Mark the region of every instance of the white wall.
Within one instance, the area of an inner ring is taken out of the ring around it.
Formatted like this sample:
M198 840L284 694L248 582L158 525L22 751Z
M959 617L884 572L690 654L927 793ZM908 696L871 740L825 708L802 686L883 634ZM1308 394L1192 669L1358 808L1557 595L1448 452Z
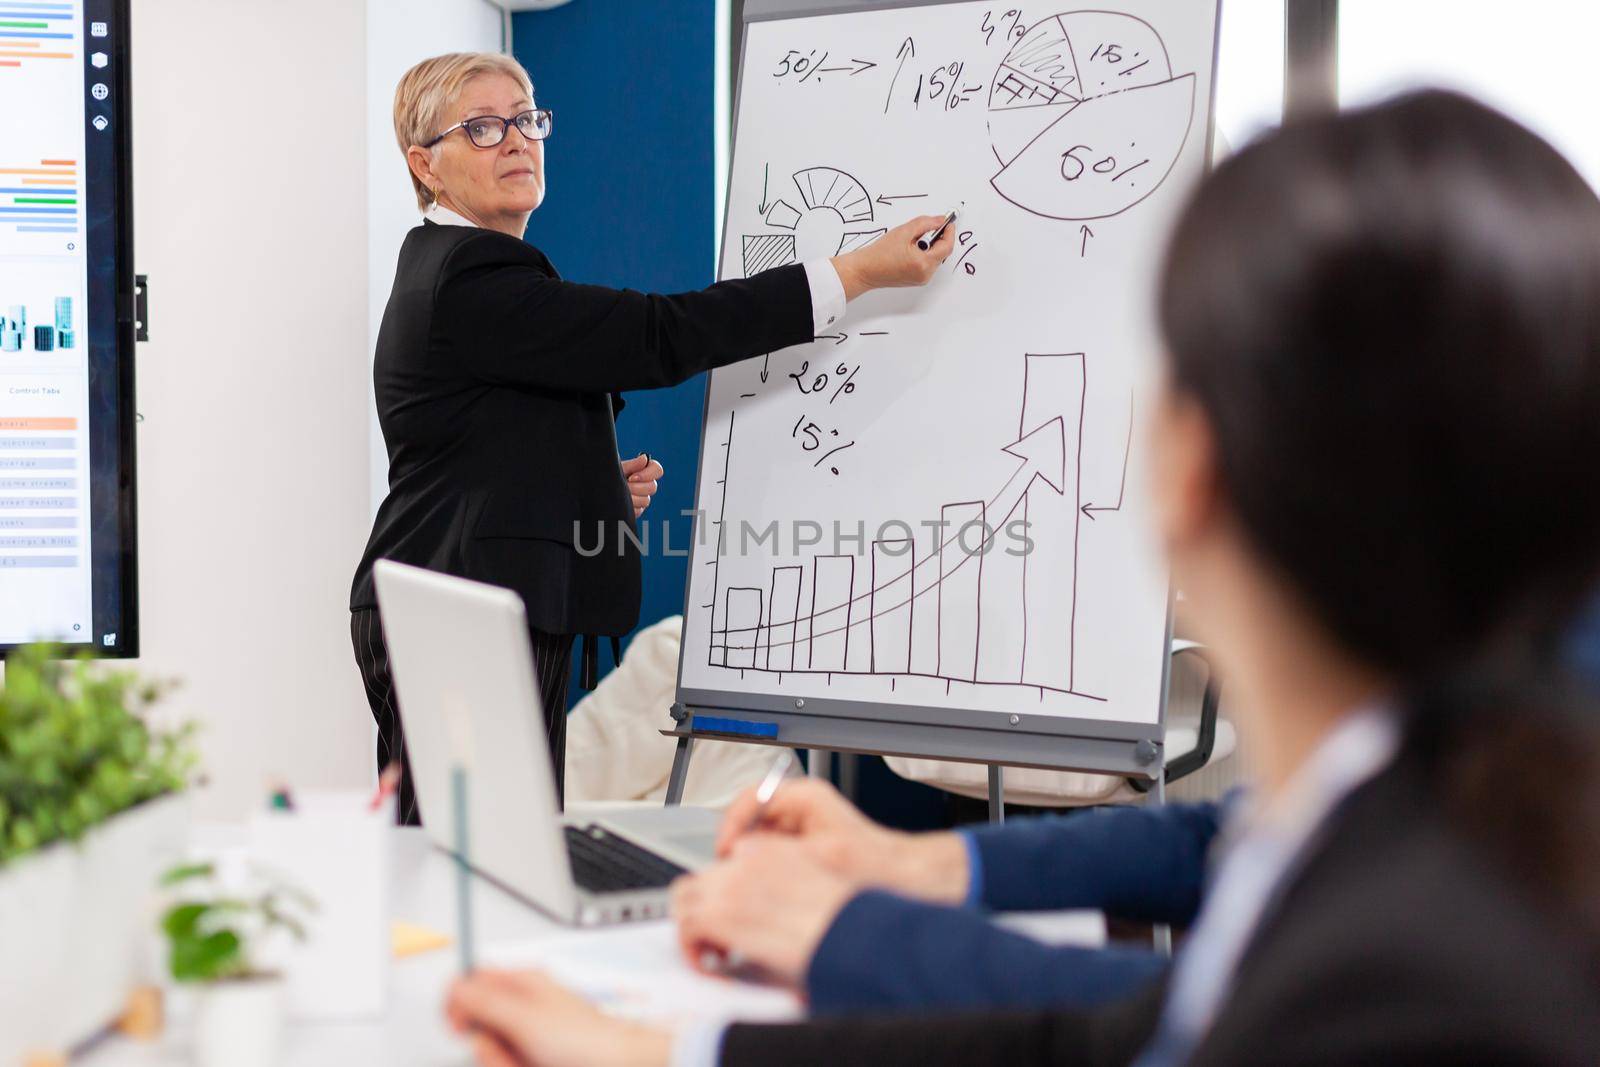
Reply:
M262 801L265 780L278 776L296 786L365 786L373 780L372 725L348 638L348 591L387 469L371 398L371 352L401 237L417 217L390 121L393 87L406 66L448 49L501 49L501 14L486 0L228 0L140 0L132 13L136 267L151 277L151 341L139 347L142 672L183 679L169 712L200 721L208 786L196 796L201 818L237 818Z
M139 348L139 527L143 671L185 683L167 704L172 714L200 721L208 787L196 795L199 817L237 818L261 802L269 776L305 787L373 782L373 728L349 643L349 588L388 469L371 396L371 355L402 235L416 223L416 206L389 120L396 81L417 60L444 51L501 49L501 13L486 0L276 0L140 0L133 12L134 225L137 268L150 276L150 341Z
M1600 188L1600 123L1596 122L1593 47L1600 34L1600 6L1568 0L1522 0L1511 6L1487 0L1457 0L1447 5L1394 3L1390 0L1342 0L1339 31L1339 90L1345 106L1368 103L1417 86L1445 86L1469 93L1502 110L1550 140L1595 187Z
M1281 121L1284 88L1285 16L1283 0L1226 0L1222 7L1216 87L1215 133L1219 150L1216 158L1241 147Z
M410 66L427 57L453 51L502 51L502 13L487 0L367 0L366 127L369 147L367 159L368 289L369 358L389 294L399 247L406 232L418 223L418 210L404 160L393 134L392 112L393 94L399 79ZM387 491L387 459L371 396L371 382L368 374L371 507L374 512Z
M169 706L203 725L202 747L210 785L197 795L200 817L237 817L262 801L264 779L277 774L300 786L366 784L371 778L371 727L349 641L347 599L351 576L368 530L366 152L360 121L365 101L365 5L359 0L249 3L208 0L140 0L132 14L136 267L151 276L151 341L138 348L142 658L139 669L185 681Z

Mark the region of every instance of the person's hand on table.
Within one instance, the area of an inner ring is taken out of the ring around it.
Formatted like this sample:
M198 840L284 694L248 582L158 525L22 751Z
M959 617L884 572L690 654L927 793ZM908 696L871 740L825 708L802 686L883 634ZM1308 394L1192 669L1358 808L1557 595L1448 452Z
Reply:
M445 1010L449 1023L458 1033L467 1034L476 1061L485 1067L668 1067L673 1037L668 1031L609 1016L542 973L479 970L456 980L448 993Z
M848 301L872 289L926 285L953 250L958 224L954 221L927 251L919 249L916 243L918 238L938 228L944 221L944 215L923 215L890 229L876 240L863 247L832 257L831 261L842 282Z
M966 845L953 833L912 834L886 829L866 817L828 783L809 778L785 780L762 812L754 788L741 793L727 809L718 834L717 855L729 857L760 811L759 832L792 836L811 859L847 882L853 889L880 888L936 903L959 904L967 898L970 874Z
M652 459L646 453L641 453L638 457L620 462L621 470L630 493L636 520L649 505L651 498L658 490L658 479L664 476L664 469L660 463Z
M753 967L763 977L796 988L800 987L815 951L829 927L858 889L847 880L822 866L799 840L773 834L753 834L736 841L729 857L697 873L679 878L672 887L672 911L682 949L691 965L701 970L718 971L721 961L738 960L741 967Z

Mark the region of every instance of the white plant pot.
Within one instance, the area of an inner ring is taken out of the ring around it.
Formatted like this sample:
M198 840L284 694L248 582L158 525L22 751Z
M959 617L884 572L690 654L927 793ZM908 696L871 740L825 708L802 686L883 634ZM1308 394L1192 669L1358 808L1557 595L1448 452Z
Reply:
M280 976L221 981L207 984L196 991L193 1032L194 1067L276 1067L280 1063L285 1011L285 984Z
M117 1019L134 987L152 981L160 961L152 959L153 900L159 873L183 855L189 810L182 796L160 798L123 813L92 829L78 843L58 843L0 868L0 1064L9 1067L33 1053L61 1052Z

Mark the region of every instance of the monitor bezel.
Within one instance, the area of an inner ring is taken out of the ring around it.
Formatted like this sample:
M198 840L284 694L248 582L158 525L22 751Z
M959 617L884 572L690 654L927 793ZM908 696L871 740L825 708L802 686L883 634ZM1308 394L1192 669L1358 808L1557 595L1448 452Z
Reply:
M85 56L90 48L88 24L104 16L109 35L95 47L109 49L112 55L110 111L113 141L115 313L114 318L117 462L114 502L117 533L117 598L119 617L106 626L91 607L90 641L61 644L71 654L113 659L136 658L140 653L137 499L137 420L135 361L138 328L135 286L132 173L130 0L85 0L82 13ZM85 528L92 528L95 514L95 473L91 465L90 500ZM0 660L24 644L0 642ZM100 635L106 630L115 633L115 640L107 646ZM91 556L91 583L96 582ZM87 165L84 190L87 202Z

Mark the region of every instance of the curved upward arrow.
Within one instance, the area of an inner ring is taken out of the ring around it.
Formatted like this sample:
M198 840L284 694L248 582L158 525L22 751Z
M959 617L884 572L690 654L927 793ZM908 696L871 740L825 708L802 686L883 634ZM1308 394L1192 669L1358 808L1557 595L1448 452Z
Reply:
M1022 460L991 500L971 502L982 506L986 531L984 552L1037 481L1042 481L1058 494L1064 495L1066 452L1064 418L1056 415L1001 450ZM876 613L866 618L880 617L937 590L942 583L976 557L972 548L963 544L960 558L941 576L942 548L960 542L960 533L950 533L928 554L915 559L910 569L867 591L849 593L843 601L820 608L814 606L812 612L792 621L816 623L817 619L846 606L866 605L874 592L893 602L872 609ZM850 622L812 633L812 639L860 625L861 621L853 618ZM773 647L795 643L791 640L773 643ZM900 586L909 577L908 585Z
M996 532L1007 522L1037 481L1042 482L1059 495L1064 495L1066 451L1064 421L1059 415L1041 424L1001 450L1023 461L992 499L985 503L985 523Z
M1001 450L1024 460L1025 466L1031 465L1035 475L1049 484L1059 495L1064 493L1065 477L1065 455L1064 422L1061 416L1056 416L1005 447Z

